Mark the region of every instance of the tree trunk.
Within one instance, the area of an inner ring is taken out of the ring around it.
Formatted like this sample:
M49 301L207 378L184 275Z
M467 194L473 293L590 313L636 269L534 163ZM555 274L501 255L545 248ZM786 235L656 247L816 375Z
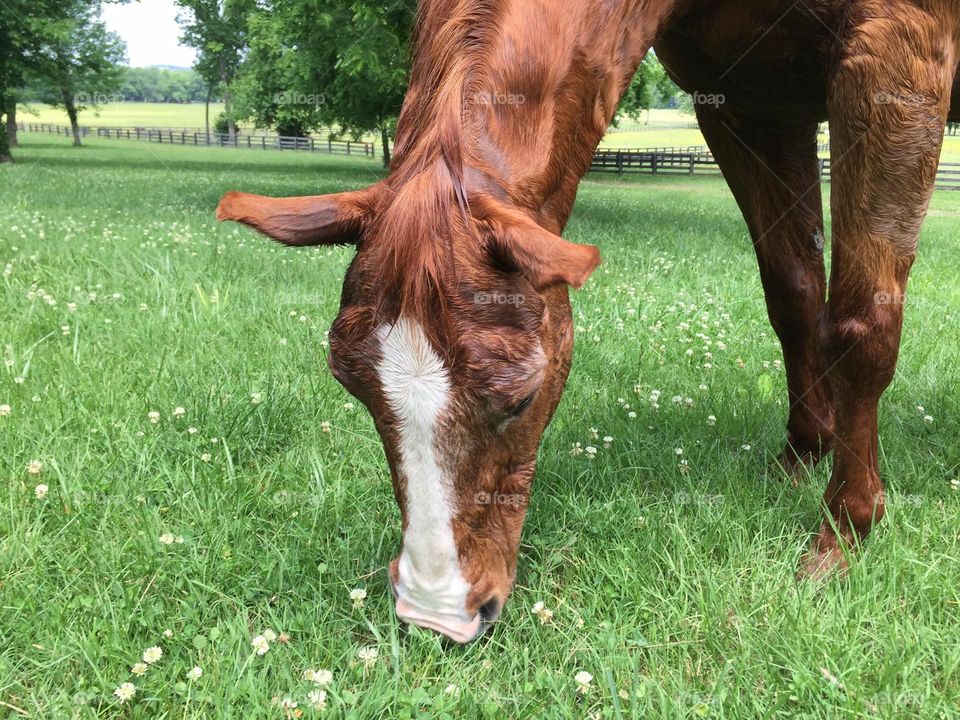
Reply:
M389 134L386 126L381 126L381 136L384 168L389 169L391 161L390 142Z
M10 153L6 128L6 124L0 124L0 163L13 162L13 159ZM6 106L6 98L4 93L0 89L0 111Z
M208 85L205 106L205 126L207 139L207 143L209 144L210 128L210 104L213 87L209 83Z
M227 128L229 143L233 145L236 139L237 129L236 123L232 115L232 101L231 92L228 90L224 90L223 96L224 94L225 113L227 120Z
M6 109L6 131L8 147L13 148L19 145L17 133L16 104L16 100L11 98Z
M5 125L0 126L0 163L12 163L13 159L10 153L7 139L6 128Z
M62 96L65 109L69 118L73 137L73 145L77 147L81 146L80 132L78 122L78 112L71 93L66 90L62 92Z

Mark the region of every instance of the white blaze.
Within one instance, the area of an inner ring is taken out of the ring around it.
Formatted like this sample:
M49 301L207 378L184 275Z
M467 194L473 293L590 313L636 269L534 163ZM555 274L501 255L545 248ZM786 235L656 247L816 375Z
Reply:
M399 565L398 597L407 607L451 623L471 622L464 609L469 586L462 575L452 529L453 508L451 483L444 473L437 459L436 425L448 402L450 391L449 374L418 322L401 317L395 326L384 325L379 328L382 358L377 371L386 400L396 420L398 431L398 470L405 482L406 528Z

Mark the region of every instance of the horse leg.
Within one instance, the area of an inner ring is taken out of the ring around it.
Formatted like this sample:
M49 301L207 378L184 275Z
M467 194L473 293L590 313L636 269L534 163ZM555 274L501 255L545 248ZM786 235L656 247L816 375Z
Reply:
M934 18L911 3L875 0L853 4L843 49L831 87L829 101L833 152L831 205L833 222L832 261L829 301L822 329L822 344L827 360L836 413L833 473L824 497L828 514L801 563L800 575L818 577L846 569L846 554L884 515L884 493L878 469L877 405L895 372L903 318L903 300L921 226L932 194L957 55L946 18Z
M817 123L806 123L790 127L739 116L721 107L697 106L697 116L703 133L744 215L756 253L770 321L780 341L783 351L790 407L787 425L787 444L779 462L790 472L820 460L832 447L834 416L824 360L818 348L818 323L825 304L826 283L823 258L823 216L817 152Z

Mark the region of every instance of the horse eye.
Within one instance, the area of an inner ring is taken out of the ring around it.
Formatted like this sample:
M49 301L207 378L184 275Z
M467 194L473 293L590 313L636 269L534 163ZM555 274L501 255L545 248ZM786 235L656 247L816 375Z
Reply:
M512 408L509 412L510 417L517 416L521 414L529 407L532 402L534 398L533 393L525 398Z

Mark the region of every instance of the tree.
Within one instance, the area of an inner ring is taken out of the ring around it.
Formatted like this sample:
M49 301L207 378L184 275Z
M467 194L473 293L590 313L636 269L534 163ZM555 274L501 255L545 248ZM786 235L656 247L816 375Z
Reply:
M23 87L29 76L38 76L47 59L46 51L61 35L65 22L86 12L99 4L98 0L0 0L0 114L6 116L6 122L0 124L0 162L12 161L7 130L7 126L15 117L15 101L16 91Z
M248 16L256 8L256 0L177 0L177 4L186 11L177 18L184 32L182 41L199 52L194 68L207 83L207 129L209 133L209 103L212 95L219 87L224 100L230 138L234 138L236 134L236 118L233 111L233 94L232 85L238 71L246 45Z
M260 5L250 20L250 47L238 85L241 110L261 125L309 130L336 124L352 133L377 132L381 138L385 165L390 163L390 141L407 86L408 62L408 43L414 12L406 3L385 3L374 0L327 0L318 15L313 0L287 0L272 6Z
M124 76L125 44L115 33L109 32L101 20L98 6L80 6L75 14L49 23L32 74L41 100L54 107L63 107L70 121L75 146L81 146L78 114L85 109L109 101L111 95L117 93L122 84Z
M680 93L680 89L674 84L653 52L649 52L641 63L619 105L620 113L637 121L641 119L642 114L670 99Z

